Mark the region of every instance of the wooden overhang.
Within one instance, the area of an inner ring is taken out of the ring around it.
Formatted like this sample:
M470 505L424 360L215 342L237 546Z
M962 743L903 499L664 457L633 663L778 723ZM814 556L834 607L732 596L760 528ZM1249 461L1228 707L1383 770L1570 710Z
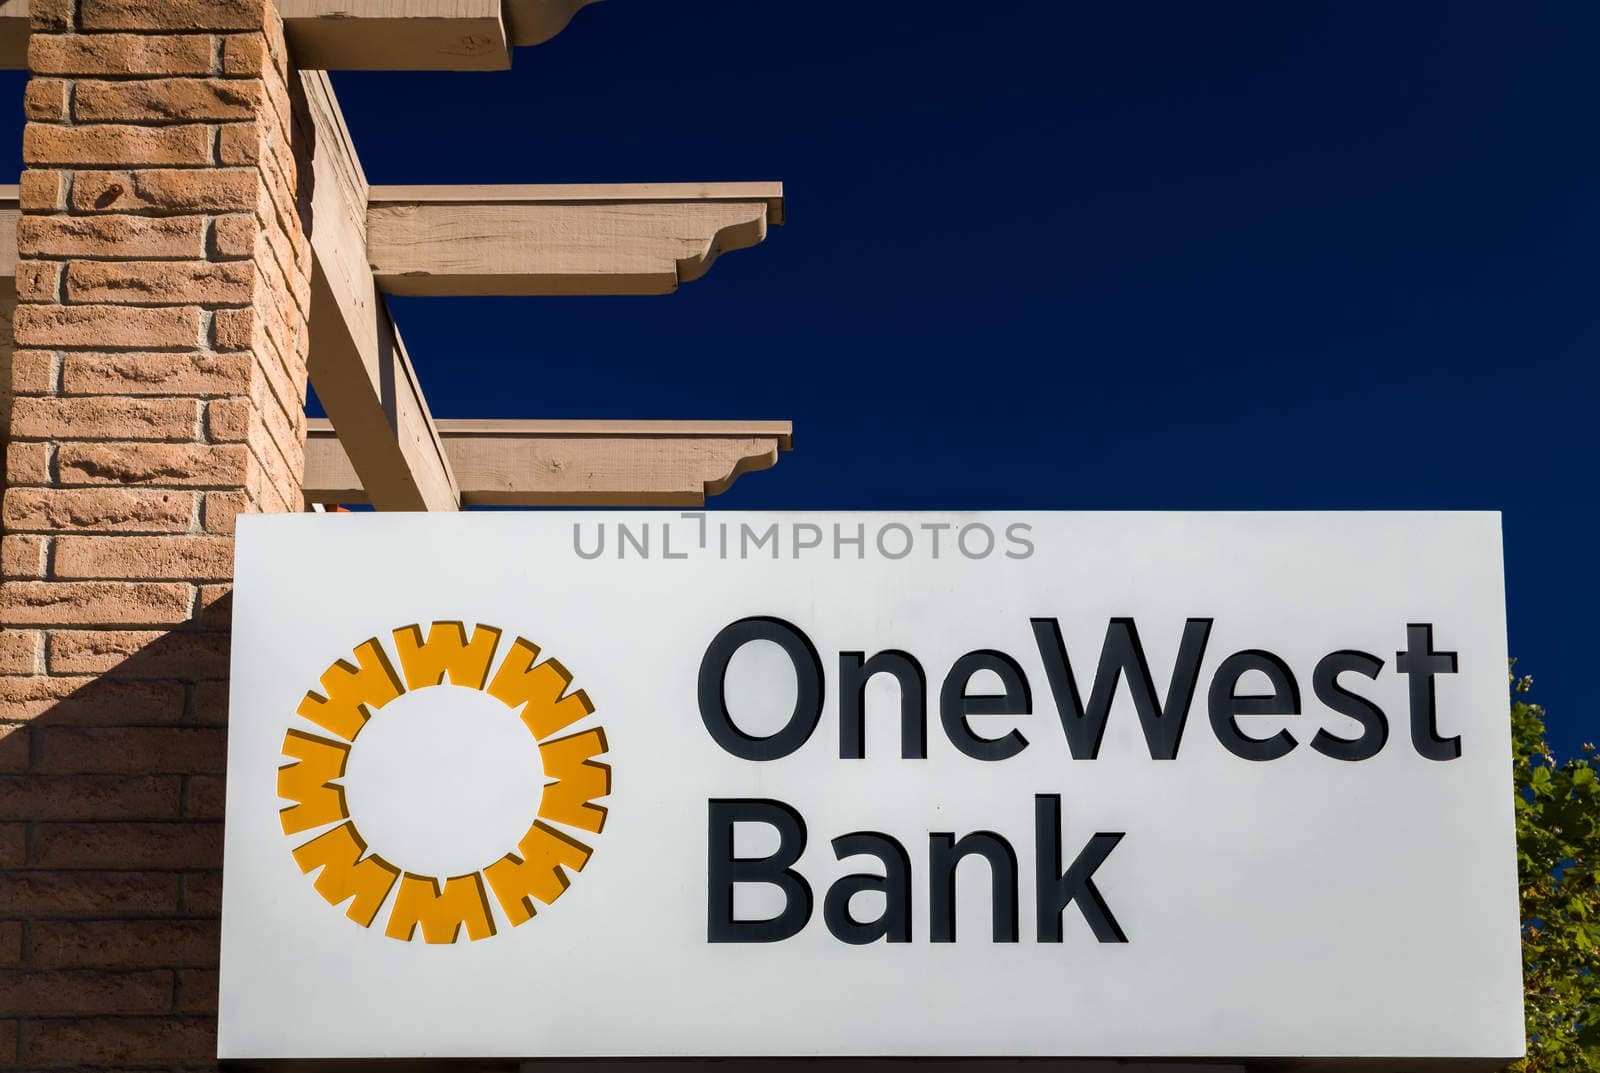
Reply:
M308 373L330 423L316 425L307 450L307 502L369 503L381 510L452 510L471 505L685 505L722 491L741 473L769 467L792 442L787 424L435 422L384 295L662 295L704 274L719 254L756 245L785 217L781 183L370 187L325 70L300 70L310 126L312 293ZM587 0L389 0L279 0L291 49L301 68L471 68L464 35L489 33L489 24L511 28L500 44L535 44L558 33ZM9 321L14 305L19 216L16 187L0 187L0 320ZM0 55L26 60L27 1L0 0ZM454 472L459 464L469 467L465 483ZM0 354L9 357L9 330Z
M374 187L369 194L367 222L369 260L381 291L400 295L663 295L705 274L720 254L753 246L764 240L769 226L783 223L783 191L780 183L705 183L691 184L462 186Z
M435 424L464 506L702 506L707 497L724 492L740 475L769 468L792 446L792 427L789 422L679 421L495 421L439 420ZM363 504L369 499L340 439L328 421L311 420L306 450L305 495L308 504Z
M279 0L285 35L298 66L303 69L365 70L499 70L511 67L513 47L539 45L561 32L579 10L595 0L316 0ZM0 68L26 68L30 0L0 0ZM150 0L158 8L163 0Z

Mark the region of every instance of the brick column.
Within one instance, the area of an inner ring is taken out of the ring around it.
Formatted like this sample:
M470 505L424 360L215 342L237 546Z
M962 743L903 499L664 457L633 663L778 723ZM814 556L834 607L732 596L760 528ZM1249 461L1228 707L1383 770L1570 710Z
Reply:
M309 259L292 138L291 78L274 0L33 0L15 340L0 552L0 949L0 1065L47 1068L208 1066L213 1063L231 546L236 512L300 509Z

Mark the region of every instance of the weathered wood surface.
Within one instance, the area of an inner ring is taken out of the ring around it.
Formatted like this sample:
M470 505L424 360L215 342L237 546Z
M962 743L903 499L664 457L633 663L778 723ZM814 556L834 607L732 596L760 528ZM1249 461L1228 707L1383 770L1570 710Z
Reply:
M511 67L510 45L502 18L500 0L279 0L285 35L296 63L303 69L368 70L500 70Z
M19 189L17 185L0 186L0 279L14 280L18 256L17 228L20 219L19 202Z
M310 237L314 258L308 368L314 387L374 505L385 510L450 510L459 507L459 498L439 438L403 344L366 263L366 181L327 76L319 71L300 74L315 135L311 164L313 173Z
M768 468L792 445L792 427L788 422L442 421L437 424L465 506L696 506L727 489L740 474ZM337 436L326 422L312 421L307 446L305 484L307 503L358 504L369 501Z
M638 295L671 293L682 283L700 278L721 253L752 247L765 239L769 225L783 223L783 187L778 183L558 185L559 186L376 187L371 191L368 215L369 256L379 287L387 293L406 295Z
M27 46L30 33L30 17L29 0L0 0L0 69L23 69L27 67Z

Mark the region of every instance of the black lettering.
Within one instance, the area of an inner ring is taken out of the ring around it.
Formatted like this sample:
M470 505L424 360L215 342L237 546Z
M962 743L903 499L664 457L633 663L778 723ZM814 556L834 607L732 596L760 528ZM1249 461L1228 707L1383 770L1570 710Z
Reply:
M954 746L968 756L985 761L1005 760L1020 753L1028 744L1027 739L1015 728L997 738L984 738L973 731L967 719L969 715L1025 715L1031 713L1031 693L1023 671L1016 661L1004 653L991 650L981 650L966 654L957 660L944 680L940 698L940 716L945 733ZM1003 692L999 695L968 695L967 690L971 677L983 670L992 671L1001 679Z
M1034 619L1031 624L1073 759L1097 759L1118 681L1125 676L1153 760L1173 760L1177 755L1213 619L1190 619L1186 622L1164 706L1157 701L1155 687L1133 618L1115 618L1109 621L1087 707L1082 701L1058 623L1056 619Z
M874 674L888 673L898 681L901 710L901 754L904 759L925 759L927 754L926 705L926 676L919 662L907 652L887 649L864 661L863 652L845 652L840 654L840 759L862 759L865 755L865 695L868 682Z
M719 746L734 756L751 761L768 761L786 757L805 744L819 721L823 704L824 676L820 658L807 636L796 626L781 619L763 616L742 619L722 629L706 649L698 674L698 701L703 723ZM794 711L782 730L765 738L747 734L735 724L726 704L725 678L732 657L746 642L768 640L782 648L793 664L797 687Z
M708 918L707 937L709 942L778 942L796 935L809 921L812 909L812 893L805 879L792 869L806 847L805 823L797 812L782 802L764 799L715 799L708 801ZM742 921L733 918L733 887L739 883L767 883L781 888L786 904L780 915L766 920ZM734 827L742 822L759 822L774 827L780 834L780 846L773 855L763 858L741 858L734 856Z
M1419 755L1434 761L1451 761L1461 756L1461 740L1459 736L1444 738L1438 734L1435 691L1433 678L1437 674L1457 674L1458 664L1456 652L1435 652L1433 648L1433 628L1431 624L1408 624L1407 629L1408 651L1397 653L1397 671L1408 676L1411 732L1413 744Z
M1264 740L1246 736L1235 717L1242 715L1297 715L1301 712L1298 686L1287 664L1275 654L1260 650L1247 650L1230 655L1217 670L1210 689L1208 703L1211 724L1218 741L1233 754L1250 761L1271 761L1286 755L1298 745L1296 739L1284 728ZM1236 692L1240 678L1250 671L1259 671L1266 675L1273 689L1272 694L1239 696Z
M1061 914L1069 903L1076 904L1100 943L1124 943L1128 940L1092 879L1093 874L1126 835L1122 833L1095 833L1066 870L1062 872L1060 795L1036 795L1036 894L1038 942L1062 942Z
M993 942L1018 942L1018 864L1015 852L1008 841L994 832L980 831L965 835L958 842L951 833L930 833L929 860L930 907L930 938L932 942L955 942L957 934L956 889L956 872L961 859L970 856L981 856L989 863L992 883L992 922Z
M1365 760L1377 755L1386 745L1389 733L1387 717L1377 705L1339 685L1337 676L1347 672L1360 674L1370 679L1376 679L1384 664L1382 660L1364 651L1340 650L1323 657L1313 671L1313 688L1317 699L1330 710L1358 721L1363 729L1361 736L1354 739L1340 737L1320 728L1310 743L1313 749L1332 758L1353 762Z
M903 846L890 835L874 832L857 832L834 839L832 845L838 860L854 855L873 855L883 863L884 875L854 874L841 877L830 886L824 901L824 918L829 931L841 941L859 946L884 939L891 943L911 943L912 917L909 856ZM876 920L858 921L851 913L850 902L856 894L870 891L881 892L886 900L883 912Z

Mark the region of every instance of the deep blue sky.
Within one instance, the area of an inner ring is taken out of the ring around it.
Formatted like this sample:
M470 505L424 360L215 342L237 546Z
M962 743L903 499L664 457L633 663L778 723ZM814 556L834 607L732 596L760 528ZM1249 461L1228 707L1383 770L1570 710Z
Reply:
M745 477L716 505L745 508L1487 508L1504 510L1512 651L1536 677L1561 747L1600 736L1600 679L1593 668L1600 575L1595 558L1600 252L1599 6L1562 4L892 2L835 4L610 1L582 11L568 31L497 74L338 74L335 83L372 182L421 183L783 179L791 223L671 297L598 299L414 299L395 307L435 415L467 417L793 418L798 448L772 471Z

